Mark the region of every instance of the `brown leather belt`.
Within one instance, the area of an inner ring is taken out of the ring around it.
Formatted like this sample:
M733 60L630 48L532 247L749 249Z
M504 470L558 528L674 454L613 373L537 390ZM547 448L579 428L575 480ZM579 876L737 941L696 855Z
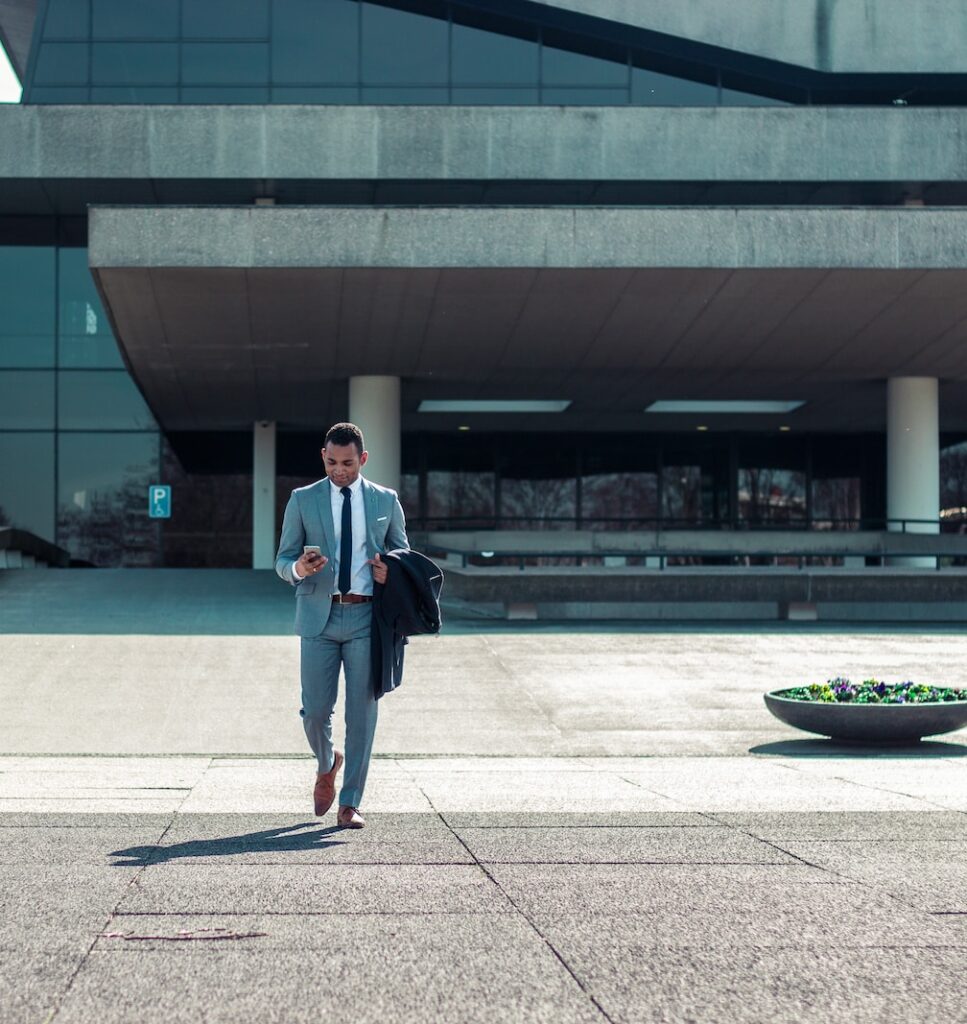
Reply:
M369 602L373 600L372 596L368 596L353 594L343 594L337 593L332 595L332 600L334 603L347 604L357 604Z

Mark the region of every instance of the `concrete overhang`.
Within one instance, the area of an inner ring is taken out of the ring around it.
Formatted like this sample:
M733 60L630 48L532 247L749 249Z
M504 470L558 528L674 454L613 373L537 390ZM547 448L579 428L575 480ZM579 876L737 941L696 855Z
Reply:
M930 4L898 0L747 0L729 5L718 0L636 0L532 0L551 11L591 17L699 43L821 71L853 73L946 73L967 71L967 7L959 0L931 0Z
M615 187L636 182L926 182L967 182L967 108L588 108L217 106L11 106L0 111L0 213L83 211L85 203L237 202L285 188L286 182L447 182L526 183L534 186L535 202L547 202L538 190L548 182L600 182ZM472 188L465 199L454 195L447 203L474 201ZM357 201L373 201L364 190Z
M259 418L312 429L345 412L345 381L354 374L393 374L403 377L406 427L454 426L467 417L417 414L416 405L425 398L559 398L573 401L565 414L530 418L480 417L473 424L601 429L681 429L702 421L741 429L792 424L796 430L876 430L884 424L884 379L895 374L942 377L942 424L948 430L967 430L967 211L923 209L493 209L93 208L90 223L90 265L130 367L162 426L179 430L240 428ZM806 405L788 416L700 417L644 414L645 405L660 398L805 399Z

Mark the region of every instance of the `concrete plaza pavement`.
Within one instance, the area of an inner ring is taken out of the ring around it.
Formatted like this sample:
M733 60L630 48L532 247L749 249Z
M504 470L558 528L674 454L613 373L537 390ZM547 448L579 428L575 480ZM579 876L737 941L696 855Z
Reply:
M908 747L874 750L807 738L767 716L762 690L835 674L867 674L967 686L967 631L829 632L807 627L658 630L620 627L496 630L458 627L411 643L404 686L383 701L361 832L343 831L311 814L312 762L306 757L296 703L298 640L275 629L255 632L227 594L215 630L154 631L101 614L102 630L64 631L64 621L7 601L0 654L0 1022L280 1021L812 1022L952 1022L967 1016L967 730Z

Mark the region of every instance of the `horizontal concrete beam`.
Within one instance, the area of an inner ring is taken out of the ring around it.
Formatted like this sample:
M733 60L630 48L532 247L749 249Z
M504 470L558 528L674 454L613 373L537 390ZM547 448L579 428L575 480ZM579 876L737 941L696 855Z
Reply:
M91 209L89 249L91 268L231 267L576 268L802 268L967 269L967 210L940 208L817 209L813 208L572 208L436 209L281 207L96 207Z
M166 179L457 180L899 182L967 180L967 108L633 108L221 106L0 106L0 179Z
M908 0L743 0L729 5L718 0L635 0L535 0L545 6L602 19L814 69L833 72L918 72L951 73L967 71L967 7L959 0L932 0L928 3L912 3Z

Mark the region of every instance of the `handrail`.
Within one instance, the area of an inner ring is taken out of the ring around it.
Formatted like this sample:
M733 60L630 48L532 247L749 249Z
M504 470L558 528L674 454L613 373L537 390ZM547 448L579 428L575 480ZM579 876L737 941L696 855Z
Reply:
M414 530L429 532L446 532L451 529L469 528L483 530L518 529L504 524L531 523L536 530L548 524L570 524L571 529L586 529L602 524L614 524L619 529L634 524L634 529L647 529L659 532L675 530L711 530L733 532L794 530L800 532L861 532L879 529L905 533L914 526L942 527L946 524L967 526L967 514L963 518L939 515L932 519L905 517L841 517L817 515L779 520L715 517L705 518L637 515L604 517L600 516L533 516L504 513L500 515L410 516L408 522Z

